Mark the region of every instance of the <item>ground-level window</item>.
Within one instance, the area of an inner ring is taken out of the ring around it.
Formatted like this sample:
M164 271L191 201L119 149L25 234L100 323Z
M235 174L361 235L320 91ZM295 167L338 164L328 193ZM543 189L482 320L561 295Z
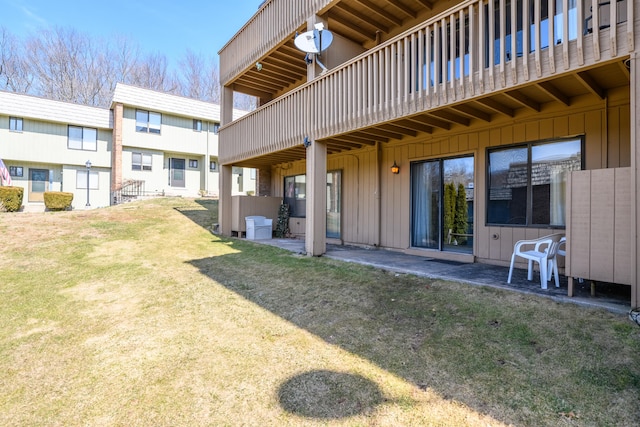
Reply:
M217 162L215 161L210 161L210 171L216 171L217 169Z
M10 131L21 132L23 131L23 118L11 117L9 119L9 129Z
M211 128L211 129L214 134L218 134L219 133L220 125L219 123L214 123Z
M132 170L143 171L152 171L152 155L150 154L138 152L132 152Z
M284 178L284 203L289 205L290 211L290 217L306 217L306 175L302 174L302 175L289 176Z
M21 166L9 166L9 170L10 176L23 177L23 167Z
M436 159L411 163L411 243L413 247L472 253L473 248L474 170L474 156L469 156L452 158Z
M72 149L93 151L97 151L97 129L72 126L68 126L68 148Z
M332 238L340 238L341 236L342 174L342 170L327 171L327 223L326 236ZM306 175L302 174L301 175L289 176L284 178L284 203L289 205L290 211L290 217L306 217Z
M139 132L159 134L161 133L161 127L162 117L160 113L147 111L143 110L136 110L136 131Z
M189 167L192 168L198 168L198 160L194 159L189 159Z
M504 148L489 150L488 159L487 223L499 225L544 226L565 227L566 198L565 193L568 172L582 169L583 161L583 137L531 143Z
M193 119L193 130L197 132L201 132L202 130L202 122L201 120Z
M76 189L87 189L87 170L78 170L76 174ZM95 190L99 189L99 175L97 171L89 171L89 189Z

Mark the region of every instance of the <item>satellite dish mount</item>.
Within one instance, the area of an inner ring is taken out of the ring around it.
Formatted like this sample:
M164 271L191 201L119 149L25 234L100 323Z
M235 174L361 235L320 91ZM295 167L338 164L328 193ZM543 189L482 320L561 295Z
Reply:
M319 59L322 51L326 50L329 47L333 40L333 34L328 30L324 30L324 24L318 23L314 25L314 29L295 36L294 45L303 52L306 52L305 61L308 65L312 64L314 60L323 69L322 74L328 70Z

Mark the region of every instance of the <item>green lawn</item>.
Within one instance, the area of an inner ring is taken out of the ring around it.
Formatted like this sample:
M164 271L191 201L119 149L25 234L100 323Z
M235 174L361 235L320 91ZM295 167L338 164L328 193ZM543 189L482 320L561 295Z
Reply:
M310 258L243 240L220 238L209 231L217 220L216 201L163 198L91 211L0 214L0 426L354 426L628 426L640 424L640 329L623 316L506 291L397 274L323 258Z

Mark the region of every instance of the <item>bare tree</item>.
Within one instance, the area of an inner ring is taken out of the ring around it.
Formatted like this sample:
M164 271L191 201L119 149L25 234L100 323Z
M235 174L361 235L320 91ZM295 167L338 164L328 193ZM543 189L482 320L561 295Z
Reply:
M0 89L21 93L29 93L33 82L33 76L30 71L24 58L18 54L23 51L21 43L4 27L0 25Z
M220 98L219 70L216 62L214 58L207 60L203 55L199 55L188 49L184 56L179 62L179 68L178 72L180 87L180 93L184 96L200 100L220 103Z
M156 90L169 93L178 93L179 84L174 76L170 75L167 68L167 60L164 55L157 53L148 55L141 61L137 61L134 66L131 75L131 79L128 83L145 88Z
M50 30L41 30L39 35L30 37L27 41L26 55L35 77L35 90L43 96L53 99L90 105L104 105L108 96L105 86L104 72L108 61L103 52L103 48L98 46L87 36L72 29L55 28Z
M0 27L0 89L33 94L57 100L104 107L109 106L116 84L120 82L154 90L181 95L209 102L220 103L221 91L217 59L213 57L207 58L188 49L179 63L176 72L169 71L167 57L160 53L144 55L137 44L122 36L111 37L108 41L92 38L71 28L56 27L42 30L30 36L22 43L8 32L4 27ZM234 97L234 107L245 110L254 110L257 106L257 98L237 93Z

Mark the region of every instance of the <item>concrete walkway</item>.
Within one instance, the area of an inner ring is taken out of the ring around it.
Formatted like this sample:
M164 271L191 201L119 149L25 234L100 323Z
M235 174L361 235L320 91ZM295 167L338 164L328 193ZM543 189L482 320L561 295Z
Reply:
M575 297L567 297L567 278L561 275L559 288L555 287L554 281L550 282L547 290L540 289L539 276L536 272L533 281L527 281L527 271L523 269L514 269L512 284L507 283L509 267L504 267L478 263L471 264L410 255L394 251L374 248L373 249L351 246L327 245L326 257L347 262L353 262L378 268L397 273L414 274L420 276L504 289L547 297L559 302L571 303L594 308L600 308L619 314L627 314L630 309L630 294L625 292L631 288L620 285L598 284L595 298L590 295L590 284L575 282ZM300 239L268 239L254 242L279 247L296 253L305 254L304 241Z

